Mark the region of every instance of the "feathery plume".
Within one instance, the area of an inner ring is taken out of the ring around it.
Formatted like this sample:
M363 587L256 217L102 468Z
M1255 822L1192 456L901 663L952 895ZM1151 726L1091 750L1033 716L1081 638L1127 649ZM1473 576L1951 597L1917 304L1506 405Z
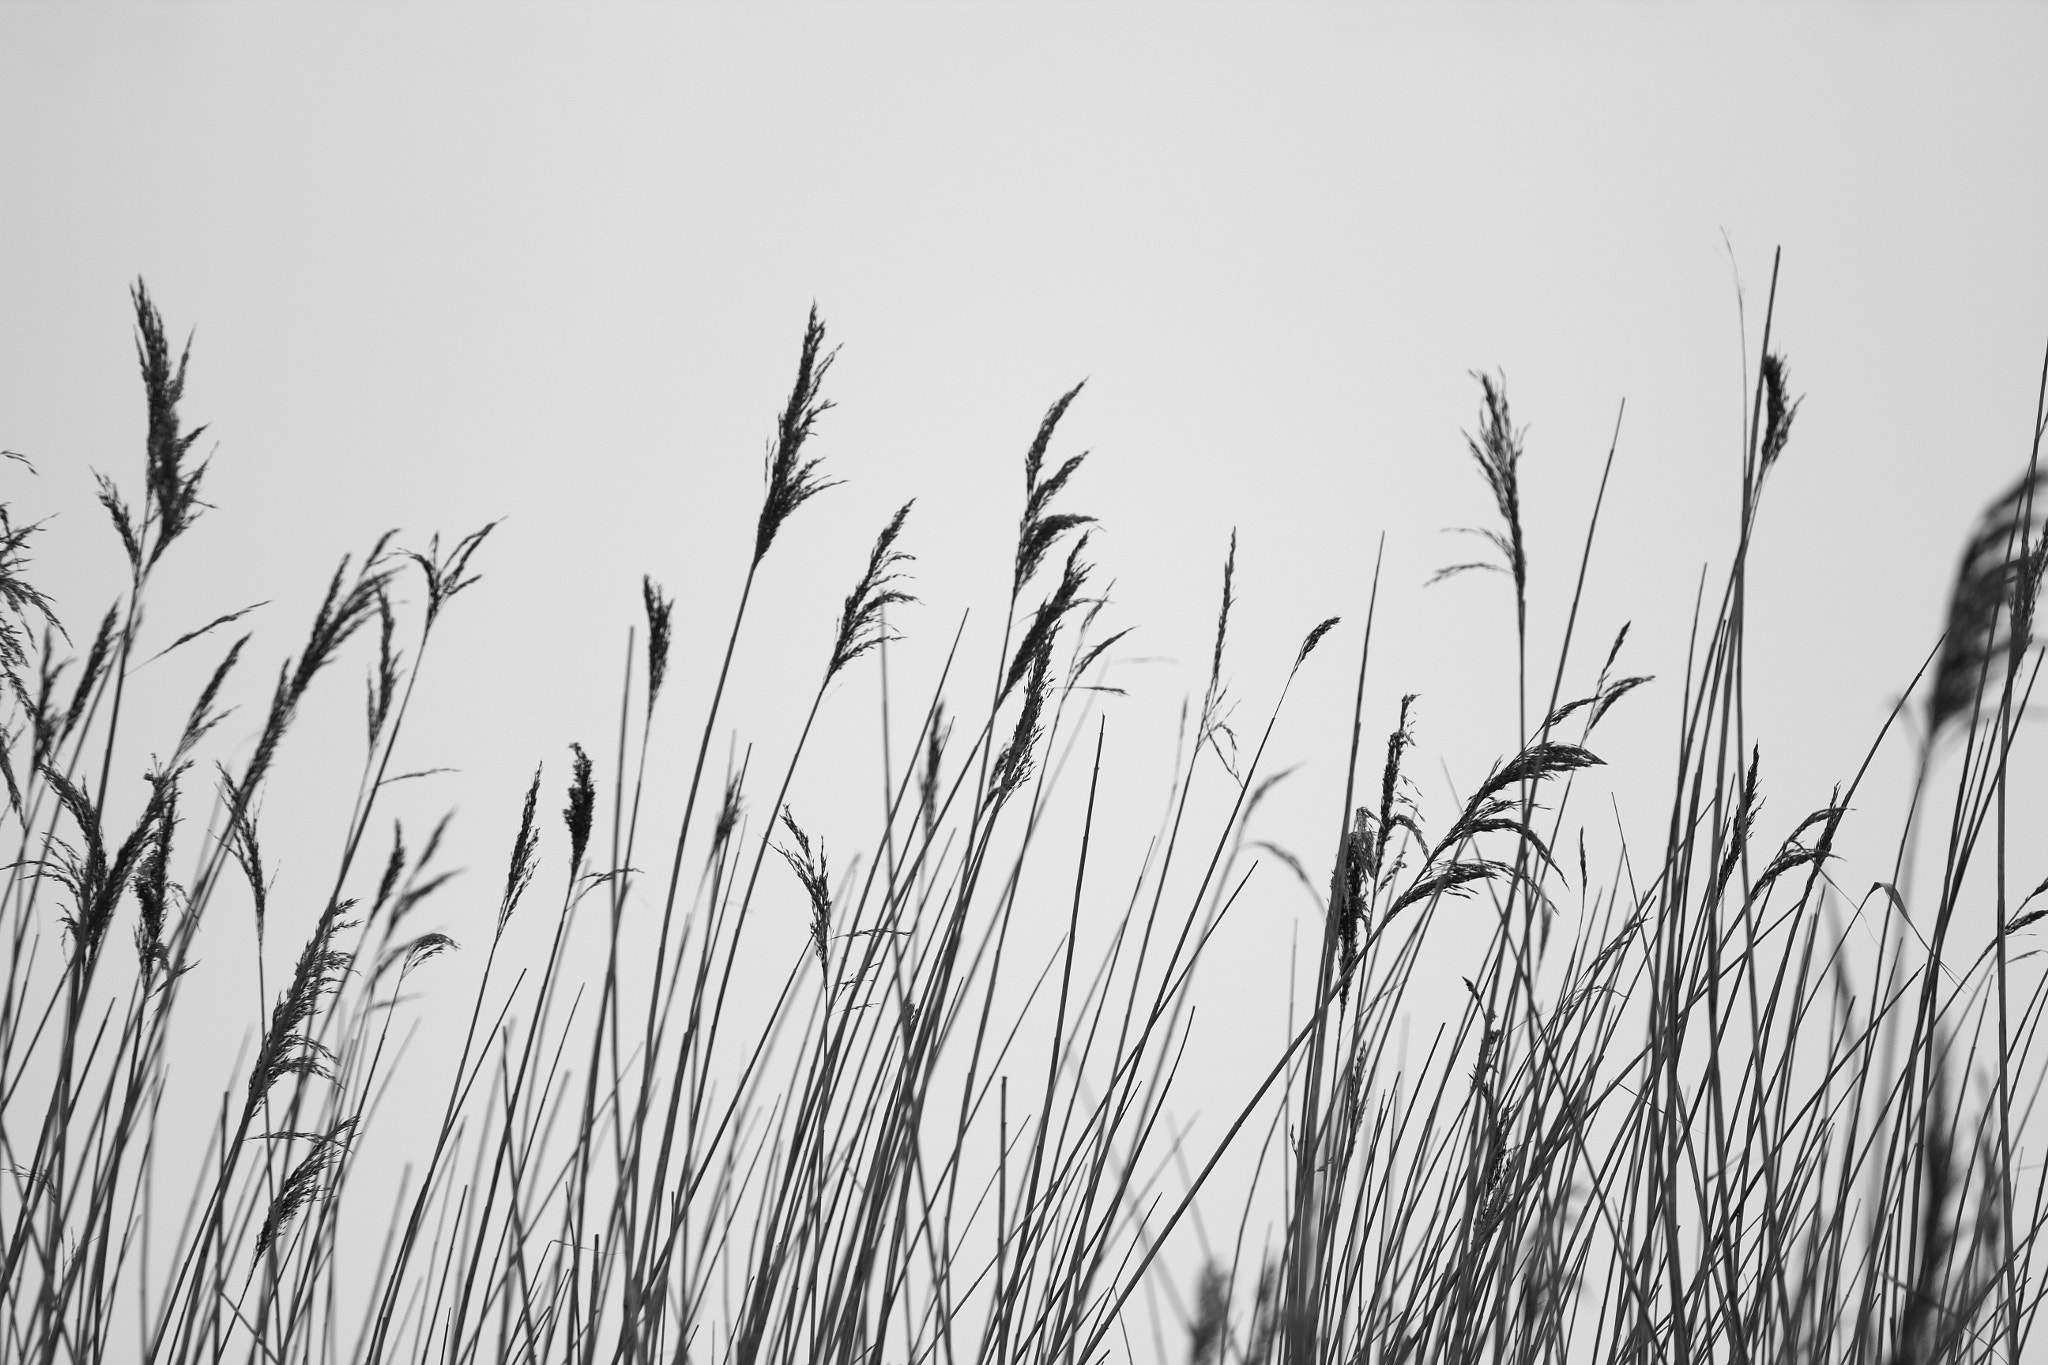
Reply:
M265 776L311 682L341 648L376 613L378 600L388 581L390 569L383 564L390 533L379 538L366 561L349 581L350 558L344 557L337 568L316 615L305 647L295 661L288 661L280 670L266 721L255 750L239 784L237 799L250 800Z
M1368 868L1369 872L1377 881L1385 871L1385 851L1393 830L1403 820L1395 811L1400 796L1401 766L1404 753L1414 742L1409 716L1417 694L1410 693L1402 697L1399 707L1396 729L1389 735L1382 777L1381 801ZM1414 829L1411 820L1408 827Z
M797 876L810 902L812 914L810 927L813 945L822 974L829 974L829 941L831 897L826 856L822 839L814 851L810 839L794 820L792 812L785 805L781 820L794 841L794 848L779 844L776 849Z
M944 747L951 733L951 724L945 715L943 700L936 703L931 725L927 733L920 780L919 804L928 844L936 836L941 765Z
M532 881L536 869L538 836L534 823L536 805L542 770L538 765L524 800L520 826L510 858L506 883L497 917L496 934L502 934L515 908Z
M469 560L499 522L493 521L462 538L444 559L440 553L440 535L435 532L425 553L406 550L400 552L419 566L425 578L428 591L426 627L429 631L447 603L460 592L478 581L479 576L468 572Z
M990 812L1000 809L1028 780L1034 770L1034 749L1042 735L1041 725L1048 684L1051 638L1048 634L1044 645L1031 658L1023 702L1011 738L999 754L992 768L990 785L983 807Z
M643 601L647 623L648 708L651 713L665 680L672 639L672 620L673 600L665 596L651 576L643 575Z
M54 840L57 866L52 874L71 896L74 909L63 921L81 950L81 961L89 962L96 958L120 899L157 832L157 825L171 787L171 779L163 774L151 774L152 794L144 813L110 858L100 812L87 795L47 761L39 771L78 829L85 846L82 855Z
M773 438L769 441L765 465L766 490L758 521L753 563L760 565L785 520L806 501L838 482L818 477L819 458L803 459L803 450L819 417L835 405L821 396L822 384L838 352L823 352L825 329L814 303L807 320L795 382Z
M714 856L727 845L737 827L743 811L742 792L742 773L734 772L728 776L721 799L719 814L714 829L713 848Z
M173 759L174 765L185 761L197 745L228 713L213 710L224 682L237 663L241 653L251 637L244 635L233 644L216 667L195 703L180 737Z
M284 1179L270 1204L256 1242L253 1258L259 1263L273 1246L284 1227L304 1206L326 1196L325 1187L340 1154L347 1149L358 1121L355 1116L343 1120L327 1133L310 1135L294 1133L269 1135L280 1138L311 1137L312 1145L307 1154Z
M901 567L913 557L894 548L912 504L907 502L897 512L876 540L866 567L854 590L845 599L831 660L826 675L828 681L847 665L886 639L883 615L888 607L913 603L917 599L895 586L901 579Z
M1048 663L1060 624L1067 615L1084 602L1082 592L1092 567L1081 559L1090 539L1085 532L1070 550L1059 584L1035 612L1016 650L999 696L1000 701L1033 669L1039 666L1041 657Z
M40 522L17 527L5 514L4 508L0 508L0 608L6 609L0 615L0 671L13 680L27 667L27 619L32 615L40 615L47 629L61 630L48 597L26 579L29 563L27 550L30 539L42 527Z
M1579 746L1556 742L1539 742L1531 745L1491 775L1481 787L1473 803L1482 802L1510 786L1586 767L1600 765L1604 761Z
M1027 500L1020 524L1013 577L1012 601L1016 599L1058 539L1071 529L1094 522L1093 516L1049 512L1050 503L1085 460L1087 452L1070 457L1052 475L1041 480L1042 463L1056 427L1086 381L1082 381L1057 400L1047 412L1025 459Z
M572 881L580 867L587 847L593 821L595 793L592 778L592 762L580 745L573 743L572 780L568 795L568 803L563 813L571 844L570 874Z
M204 462L188 472L184 466L185 458L206 427L181 430L178 405L183 396L190 349L190 337L174 365L171 361L162 319L141 279L130 288L136 320L136 348L145 388L148 410L148 427L146 440L147 480L156 533L147 561L153 565L173 541L189 527L204 504L198 498L198 488L208 465ZM135 538L132 559L141 562L139 537L124 534L124 545Z
M1512 577L1519 602L1526 592L1526 559L1520 515L1518 470L1526 430L1512 426L1504 380L1475 371L1473 376L1482 386L1482 401L1478 434L1464 433L1468 450L1495 500L1505 531L1465 527L1454 529L1483 538L1499 552L1503 562L1479 561L1450 565L1438 570L1429 581L1431 585L1469 570L1507 571Z
M57 733L60 743L74 732L84 715L96 686L103 674L111 653L111 647L117 624L119 610L118 605L109 608L103 617L87 655L70 703Z
M168 870L172 839L177 822L177 781L184 770L182 766L167 773L151 773L149 780L161 797L151 803L157 813L147 848L133 882L140 913L135 935L139 962L145 974L166 958L163 937L172 890Z
M1364 806L1355 809L1351 830L1347 834L1333 881L1333 914L1338 932L1341 950L1340 996L1347 1001L1350 981L1359 960L1359 935L1365 923L1367 907L1366 893L1372 842L1372 817Z
M401 980L419 965L444 952L459 949L459 944L449 935L439 932L429 932L385 951L377 965L373 979L382 978L392 966L399 966Z
M380 880L376 894L369 911L365 917L365 923L374 922L388 904L404 870L407 854L401 822L394 820L393 844Z
M1224 567L1221 600L1212 657L1212 665L1198 726L1197 749L1206 744L1212 747L1232 777L1236 777L1236 737L1228 721L1230 708L1221 670L1229 620L1234 603L1234 573L1237 535L1234 528L1231 533ZM1230 746L1227 755L1223 746L1226 740Z
M1762 359L1761 370L1765 391L1766 419L1761 451L1761 467L1766 474L1779 458L1788 438L1791 425L1803 398L1787 400L1788 372L1783 356L1768 352Z
M114 525L133 574L139 574L142 568L143 547L131 513L117 486L109 476L95 472L98 500L107 511Z
M1340 617L1333 616L1324 620L1312 629L1305 639L1299 650L1293 666L1297 670L1327 633L1340 623Z
M256 933L259 949L264 940L267 916L268 879L265 874L250 796L244 788L239 787L225 768L218 768L219 777L227 797L225 804L229 826L229 849L251 888Z
M2032 624L2032 582L2038 582L2038 565L2027 562L2048 537L2048 469L2020 479L1986 509L1964 553L1951 594L1942 645L1926 707L1926 732L1931 738L1956 720L1969 720L1983 689L1999 678L2015 656L2014 642L2022 652ZM2027 607L2029 632L2015 635L2013 606Z
M395 645L396 622L387 591L381 583L375 588L375 604L379 622L379 649L377 665L366 686L366 731L368 745L373 751L391 714L399 686L402 655Z
M324 908L297 961L290 984L274 1006L268 1029L250 1076L247 1104L251 1111L276 1081L287 1075L331 1076L332 1051L307 1029L323 996L339 990L341 978L350 970L353 956L332 947L339 932L354 925L343 918L355 904L354 900L332 901Z

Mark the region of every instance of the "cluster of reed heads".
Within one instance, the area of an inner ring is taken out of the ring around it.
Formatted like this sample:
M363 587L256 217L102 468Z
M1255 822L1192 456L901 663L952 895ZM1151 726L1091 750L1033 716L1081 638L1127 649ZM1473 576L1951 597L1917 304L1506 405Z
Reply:
M1895 714L1958 773L1946 819L1907 820L1892 868L1846 874L1835 851L1864 770L1821 808L1766 837L1758 754L1744 732L1744 609L1755 511L1798 413L1767 319L1741 442L1741 519L1721 589L1675 689L1621 672L1619 637L1588 684L1570 656L1600 505L1595 501L1554 664L1533 657L1517 428L1503 381L1485 376L1469 451L1494 501L1484 561L1514 594L1519 745L1457 802L1423 798L1405 700L1382 750L1364 744L1377 575L1360 623L1308 630L1255 737L1224 694L1236 547L1231 544L1205 696L1191 707L1161 831L1133 888L1090 881L1105 730L1095 707L1117 649L1071 484L1084 457L1053 455L1075 389L1057 398L1030 439L1000 654L947 660L936 689L895 731L915 735L848 876L789 808L790 787L834 680L886 660L892 611L910 603L908 505L887 521L849 592L781 772L711 762L758 575L832 482L819 432L834 355L814 310L768 448L755 537L706 706L678 752L659 744L674 603L650 577L612 763L575 748L559 827L538 773L526 791L494 913L450 912L481 969L451 1071L410 1076L399 1021L459 944L423 923L450 898L441 835L382 834L414 689L442 618L476 582L488 530L409 552L387 537L336 569L302 644L277 670L257 731L222 723L247 671L235 613L171 641L143 629L153 574L198 522L205 473L183 415L187 367L142 285L132 295L148 419L142 491L100 480L128 585L89 636L69 636L28 570L34 527L0 517L0 665L5 674L6 963L0 1017L0 1361L994 1362L1805 1361L2021 1361L2040 1295L2034 1270L2048 1166L2021 1158L2039 1075L2040 975L2019 965L2040 910L2008 880L2007 780L2040 656L2031 631L2044 565L2039 411L2025 473L1969 546L1941 645ZM1286 1036L1236 1112L1192 1144L1172 1113L1205 946L1286 850L1254 833L1268 739L1299 671L1357 662L1356 701L1325 747L1349 761L1327 829L1330 870ZM368 661L362 768L323 901L273 906L262 832L291 816L263 801L292 733L344 659ZM1604 875L1568 857L1572 787L1591 778L1604 717L1653 695L1677 709L1662 847ZM230 1076L178 1051L172 1027L203 922L215 933L298 943ZM138 667L169 650L219 654L176 735L129 734ZM430 1114L392 1195L362 1159L393 1081ZM1436 916L1455 907L1466 943L1464 996L1448 1007L1410 991ZM1045 963L1011 949L1025 884L1032 915L1058 905L1065 929ZM683 795L672 830L642 830L650 751ZM508 924L550 918L544 959L508 962ZM1065 751L1082 757L1066 800L1078 838L1048 833ZM1422 1056L1403 1050L1403 1020L1443 1016ZM1932 844L1940 874L1920 893L1900 864ZM1080 952L1083 924L1110 916L1107 952ZM602 948L581 980L576 924Z

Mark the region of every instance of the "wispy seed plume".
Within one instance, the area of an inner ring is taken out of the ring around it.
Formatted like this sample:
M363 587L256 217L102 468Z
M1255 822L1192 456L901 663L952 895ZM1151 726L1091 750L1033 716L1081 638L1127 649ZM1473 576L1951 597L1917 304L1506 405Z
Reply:
M250 794L237 785L225 768L219 768L219 774L226 796L230 851L251 889L258 947L263 943L267 918L268 879L265 873Z
M714 828L713 857L727 846L737 828L743 812L743 772L733 772L728 775L721 800L719 814Z
M1233 528L1224 567L1221 600L1212 657L1212 668L1204 698L1198 729L1197 748L1205 744L1211 746L1228 771L1236 776L1236 741L1234 732L1228 722L1229 700L1221 669L1230 616L1235 602L1234 585L1236 533Z
M350 1116L324 1135L280 1134L284 1137L312 1136L312 1148L286 1177L272 1201L258 1235L254 1251L255 1258L259 1263L273 1246L282 1230L302 1208L327 1195L326 1185L340 1154L346 1150L359 1120Z
M1294 667L1298 669L1326 634L1340 622L1341 618L1334 616L1324 620L1314 627L1305 639L1298 652Z
M349 581L350 560L345 557L337 568L316 615L305 647L296 660L281 668L264 728L239 785L238 800L249 800L261 784L311 682L349 638L372 619L390 574L385 554L390 538L388 533L377 541L366 561Z
M185 769L181 768L149 775L156 795L154 828L149 836L149 845L134 878L134 889L140 913L135 935L139 961L145 974L155 965L166 959L163 937L172 891L169 874L172 838L177 824L177 781Z
M510 859L506 884L497 918L497 934L502 934L516 906L530 885L536 870L538 837L534 821L542 770L538 765L524 801L520 825Z
M48 597L27 580L29 541L40 528L40 522L16 527L0 508L0 607L6 610L0 617L0 667L9 679L18 680L18 674L28 666L25 639L29 636L28 618L39 614L47 628L60 628Z
M323 911L296 964L289 987L275 1005L259 1056L250 1076L248 1104L251 1109L277 1080L287 1075L330 1075L333 1052L305 1028L317 1010L321 997L336 991L352 963L352 955L335 949L332 943L341 930L352 926L343 918L354 905L354 900L330 902Z
M1927 733L1932 737L1954 721L1968 722L1979 706L1982 692L1999 680L2030 641L2034 592L2039 566L2029 562L2048 541L2048 472L2032 472L2024 475L1982 513L1963 556L1951 594L1940 655L1927 705ZM2015 607L2025 612L2024 624L2015 618Z
M592 777L592 762L580 745L573 744L572 779L568 795L568 803L563 813L571 844L570 874L573 879L581 865L588 843L593 821L595 792Z
M380 582L375 592L379 626L379 647L378 662L366 686L366 727L368 744L374 748L391 714L399 686L402 656L395 644L396 620L386 591Z
M102 620L89 650L58 734L60 742L71 734L83 718L96 686L102 677L111 654L111 648L118 622L118 605L109 608Z
M945 715L944 704L941 700L935 706L931 724L927 734L921 774L919 803L928 842L935 838L938 815L938 801L942 758L945 746L950 736L951 724Z
M1788 400L1788 373L1783 356L1768 352L1763 359L1761 368L1765 391L1766 418L1761 455L1762 469L1767 472L1780 456L1788 438L1791 425L1803 398Z
M197 494L207 464L187 471L184 459L206 428L181 429L178 405L184 395L190 338L174 364L171 359L162 319L141 279L130 288L136 320L136 348L148 403L147 482L157 532L147 559L152 565L178 536L189 527L203 506ZM124 519L116 514L117 525Z
M648 678L648 708L651 713L665 680L672 640L672 620L673 600L666 596L650 576L643 576L643 600L647 622Z
M1042 718L1048 687L1051 641L1049 635L1044 645L1031 655L1023 700L1012 736L992 766L989 790L984 800L985 808L991 811L1001 808L1028 781L1035 767L1035 748L1042 736Z
M469 560L498 523L494 521L462 538L445 558L441 555L439 533L433 534L427 552L403 551L421 570L427 583L428 597L426 627L430 629L447 603L460 592L478 581L479 576L468 572Z
M419 965L445 952L459 949L459 944L449 935L439 932L430 932L387 950L380 959L376 969L376 977L380 978L393 966L399 966L401 980Z
M812 916L810 928L813 946L822 974L829 974L829 942L831 899L826 853L821 839L814 850L810 839L794 820L792 812L786 806L782 813L783 824L794 842L794 847L778 844L777 851L796 874L810 902Z
M913 558L895 547L912 503L905 503L877 538L862 577L844 602L827 679L886 639L883 617L888 607L914 603L916 598L896 586L902 578L901 567Z
M1059 584L1035 612L1018 646L1006 675L1001 694L1004 698L1032 670L1049 663L1057 633L1064 618L1086 601L1082 595L1092 566L1081 558L1090 540L1085 532L1070 549Z
M397 886L407 860L407 851L403 835L402 823L394 819L393 845L380 880L376 895L365 921L374 921L384 910Z
M825 329L814 303L808 316L795 382L773 438L769 442L765 464L766 492L759 516L753 562L757 566L764 558L784 522L806 500L836 483L818 476L819 457L804 459L803 451L818 418L835 404L821 396L822 384L838 352L824 350Z
M1504 378L1473 372L1482 388L1479 431L1465 433L1467 448L1494 498L1504 529L1457 528L1483 538L1499 552L1502 562L1478 561L1451 565L1437 571L1428 582L1433 584L1469 570L1507 571L1514 581L1518 604L1525 596L1527 568L1519 501L1519 467L1526 431L1512 425Z
M1020 524L1013 579L1013 603L1060 537L1070 530L1093 522L1095 518L1078 514L1049 512L1050 504L1086 458L1086 452L1068 458L1051 476L1041 479L1044 458L1056 428L1084 384L1077 384L1053 404L1043 419L1025 460L1027 500Z
M217 666L192 709L180 738L173 762L182 762L196 746L225 716L226 712L217 712L213 709L225 680L236 664L250 637L245 635L235 642Z

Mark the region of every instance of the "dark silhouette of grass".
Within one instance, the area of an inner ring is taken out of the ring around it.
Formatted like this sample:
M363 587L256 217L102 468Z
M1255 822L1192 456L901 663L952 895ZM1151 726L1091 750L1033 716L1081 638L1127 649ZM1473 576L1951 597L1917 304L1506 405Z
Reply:
M155 565L203 507L182 416L188 369L141 284L132 293L148 417L139 515L109 477L98 488L129 568L127 591L77 649L29 574L34 528L0 518L0 657L11 713L0 750L19 851L5 870L8 958L0 993L0 1360L1090 1362L1127 1355L1141 1291L1190 1362L2021 1360L2034 1319L2045 1178L2015 1147L2036 1095L2044 991L2013 966L2041 911L2009 890L2008 783L2037 666L2039 416L2024 478L1992 507L1967 553L1921 708L1928 738L1960 736L1960 781L1937 834L1942 875L1928 905L1898 873L1855 898L1835 847L1869 762L1774 844L1763 833L1764 768L1741 719L1747 552L1767 472L1786 457L1797 403L1766 323L1743 450L1738 550L1682 679L1664 840L1598 885L1566 814L1604 760L1600 723L1648 678L1620 673L1624 629L1587 687L1564 686L1599 510L1595 505L1541 724L1527 718L1531 574L1522 534L1522 447L1501 380L1481 375L1481 423L1467 441L1502 523L1484 532L1515 592L1518 741L1466 795L1442 806L1419 796L1407 698L1380 753L1363 745L1378 581L1359 625L1355 705L1330 731L1348 762L1326 893L1280 844L1250 835L1275 720L1338 619L1308 629L1260 723L1238 722L1225 651L1238 601L1232 536L1209 673L1162 833L1100 958L1081 951L1106 743L1099 721L1078 837L1063 844L1045 823L1064 751L1088 752L1087 701L1120 634L1100 634L1085 514L1054 509L1084 457L1046 463L1079 385L1053 403L1028 446L1005 629L982 707L962 709L950 654L866 835L831 829L842 880L786 801L834 678L886 660L893 609L910 605L905 505L882 530L840 613L784 769L708 764L757 573L828 479L816 447L833 355L814 309L770 444L753 548L703 716L665 880L637 871L652 737L671 663L671 598L645 580L646 655L609 763L574 745L557 836L536 775L520 803L496 917L453 1074L421 1077L392 1038L393 1013L456 941L411 918L444 886L442 830L375 861L368 840L438 619L473 585L489 528L412 553L382 541L335 571L302 650L280 667L247 761L199 785L248 636L225 649L130 823L110 822L108 773L148 744L120 733ZM263 798L323 671L372 639L366 754L329 891L242 1064L214 1098L166 1087L170 1029L199 924L241 875L258 940L268 931ZM1287 1044L1208 1150L1186 1150L1169 1117L1198 965L1263 849L1322 901L1316 973ZM339 1210L367 1197L357 1158L399 1073L412 1102L439 1114L370 1259L340 1236ZM1467 996L1419 1064L1396 1051L1423 945L1451 900L1466 901ZM774 851L808 914L771 1000L734 994ZM1163 1278L1198 1204L1243 1212L1182 1294ZM1024 883L1065 914L1054 959L1026 964L1012 934ZM174 1130L211 1139L183 1218L155 1163ZM556 899L546 959L500 964L507 926L538 895ZM605 914L601 978L573 980L566 948L578 917ZM394 603L399 574L426 589L413 619ZM659 919L627 914L634 883L658 895ZM1230 1153L1253 1163L1250 1186L1220 1188ZM1196 785L1228 809L1200 830ZM555 837L568 849L552 884L541 851Z

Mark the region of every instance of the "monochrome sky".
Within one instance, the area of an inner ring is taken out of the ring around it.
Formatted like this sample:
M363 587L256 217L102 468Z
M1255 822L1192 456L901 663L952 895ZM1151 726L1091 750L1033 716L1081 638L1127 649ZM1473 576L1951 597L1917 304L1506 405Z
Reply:
M50 516L37 566L78 638L121 588L115 541L92 502L93 470L138 486L142 423L126 288L144 276L176 336L194 331L187 417L210 423L206 518L166 563L151 626L161 641L250 602L262 658L290 652L335 562L394 526L409 547L502 518L425 669L405 762L445 772L393 797L410 821L451 805L474 885L444 910L452 933L486 918L527 775L545 759L552 802L574 739L608 761L642 573L679 599L676 717L656 739L657 782L673 786L746 563L767 438L813 302L842 346L817 442L840 486L800 511L767 574L729 721L764 766L791 743L845 593L878 527L907 499L918 605L895 618L892 685L921 698L966 611L962 667L977 690L993 667L1027 443L1048 403L1085 378L1055 454L1092 451L1067 500L1101 520L1092 555L1115 587L1106 626L1134 626L1102 707L1131 871L1159 814L1181 700L1206 682L1225 547L1237 532L1238 593L1225 670L1255 730L1305 630L1333 613L1348 624L1291 697L1271 767L1302 764L1261 833L1320 865L1336 816L1357 634L1385 545L1365 728L1370 756L1413 691L1425 794L1443 797L1516 742L1511 598L1498 576L1423 582L1473 546L1442 528L1492 523L1462 442L1479 400L1472 370L1499 371L1528 434L1524 476L1538 658L1554 659L1605 454L1616 451L1566 691L1587 683L1618 628L1633 623L1623 668L1660 677L1613 720L1602 824L1655 828L1697 593L1715 594L1732 550L1744 396L1780 248L1774 339L1805 402L1758 524L1748 686L1779 836L1849 776L1937 637L1957 554L1980 509L2022 470L2048 331L2048 9L2037 5L1072 5L136 6L11 4L0 10L0 444L34 461L0 468L16 517ZM312 914L359 761L359 658L340 669L269 800L291 914ZM880 788L875 677L840 683L792 797L851 856ZM1289 944L1314 907L1282 876L1234 945L1217 1046L1266 1057L1284 1007ZM1871 877L1883 876L1912 766L1907 742L1873 772ZM170 725L212 662L196 654L161 663ZM228 985L215 1003L225 1048L255 1019L254 989Z

